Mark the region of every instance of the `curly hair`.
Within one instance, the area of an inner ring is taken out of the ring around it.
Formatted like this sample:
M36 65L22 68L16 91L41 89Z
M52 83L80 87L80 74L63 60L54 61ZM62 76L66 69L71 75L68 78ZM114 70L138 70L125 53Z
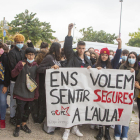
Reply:
M17 42L24 42L25 38L22 34L16 34L14 37L14 41Z
M47 49L41 49L38 53L35 59L35 61L39 66L40 64L43 60L47 54L48 53Z

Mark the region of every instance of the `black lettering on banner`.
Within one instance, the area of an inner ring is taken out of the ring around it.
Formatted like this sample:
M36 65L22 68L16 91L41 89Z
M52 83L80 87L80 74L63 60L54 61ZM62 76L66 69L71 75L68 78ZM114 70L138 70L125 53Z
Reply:
M115 108L114 113L111 120L112 122L114 118L116 122L117 120L117 108L116 110Z
M105 108L104 115L103 119L101 119L101 109L99 107L99 121L103 122L105 120L106 116L106 114L107 110Z
M96 115L97 118L97 121L99 121L98 112L97 108L95 108L92 118L92 121Z
M123 90L124 89L126 88L126 79L128 83L129 82L132 80L131 86L131 90L135 89L134 88L134 75L133 75L129 78L128 79L127 75L125 75L124 84Z
M53 92L58 90L59 89L54 89L50 91L50 95L53 97L57 98L58 101L57 102L53 102L50 104L58 104L60 100L59 97L56 96L52 94Z
M78 73L77 72L73 72L71 75L71 77L75 82L75 84L71 83L71 86L76 86L78 82L73 76L74 74L78 75Z
M68 90L68 102L69 104L74 103L75 99L75 89L73 92L73 96L70 90Z
M79 109L77 108L75 112L74 119L73 117L72 123L74 122L76 115L78 118L79 123L80 122L80 118Z
M62 86L65 84L63 82L65 82L66 85L68 85L68 81L69 81L69 72L67 71L67 74L66 77L64 76L63 72L61 72L61 84ZM67 77L67 78L66 78Z
M86 97L91 93L87 90L85 90L84 93L83 97L83 101L84 103L85 99L88 101L90 100ZM85 93L88 92L88 94Z
M118 83L123 81L118 79L120 78L119 77L125 76L122 74L117 74L116 77L116 88L121 89L123 88L119 86Z
M65 102L63 102L63 97L64 97L66 96L62 94L62 91L67 91L67 89L60 89L60 103L63 104L69 104Z
M86 106L85 119L85 121L90 121L92 120L87 118L88 114L88 106Z
M109 118L108 120L109 116L109 109L107 109L107 113L106 122L110 122Z
M115 86L112 86L110 85L111 81L111 74L109 74L109 77L108 88L115 88Z
M99 79L98 83L100 87L105 87L106 86L108 82L108 78L107 75L103 74L102 74ZM104 81L100 79L103 77L105 77L105 81L104 85L101 85L101 82Z
M59 87L59 85L53 85L53 81L57 81L57 79L53 79L52 75L53 77L53 74L57 74L61 72L57 71L53 71L55 72L51 72L50 76L50 80L51 84L50 82L51 85L49 86L54 87Z
M99 77L100 74L98 74L96 79L95 82L91 73L90 72L90 76L92 80L93 85L95 86Z
M78 89L75 91L79 91L77 93L77 97L76 102L78 102L79 100L80 94L80 90L81 92L85 90L81 89ZM81 94L82 96L82 93ZM81 102L82 101L80 101L80 102Z

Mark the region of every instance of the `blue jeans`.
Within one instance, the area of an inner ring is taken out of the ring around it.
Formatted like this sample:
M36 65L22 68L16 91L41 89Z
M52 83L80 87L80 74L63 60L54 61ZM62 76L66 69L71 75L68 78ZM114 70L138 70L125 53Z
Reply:
M114 134L115 132L115 137L125 138L129 137L127 135L129 128L128 126L122 126L122 131L121 129L121 125L115 125L115 129L114 132L115 130Z
M4 85L0 84L0 112L1 120L5 120L6 111L7 107L7 96L8 92L7 91L4 95L2 92L2 88L3 90Z

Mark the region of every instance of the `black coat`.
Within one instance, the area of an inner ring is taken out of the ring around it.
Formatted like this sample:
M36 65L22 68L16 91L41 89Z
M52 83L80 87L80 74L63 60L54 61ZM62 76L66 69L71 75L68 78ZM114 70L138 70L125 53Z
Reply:
M4 75L4 81L0 80L0 84L4 84L5 87L8 87L10 84L10 73L8 65L8 55L9 54L6 53L2 54L0 58L0 62L1 62L5 70Z
M72 40L73 40L72 36L66 36L64 46L64 50L65 56L67 60L67 64L64 66L69 67L81 67L82 65L82 60L81 59L78 55L78 53L73 51L72 46ZM85 64L84 67L92 66L92 64L90 60L88 59L86 55L84 55Z
M21 61L25 59L25 54L23 50L20 50L16 47L15 47L11 50L10 51L8 55L9 62L8 66L9 65L10 74L11 72L15 67L19 61ZM16 78L11 78L12 81L16 81L17 76Z

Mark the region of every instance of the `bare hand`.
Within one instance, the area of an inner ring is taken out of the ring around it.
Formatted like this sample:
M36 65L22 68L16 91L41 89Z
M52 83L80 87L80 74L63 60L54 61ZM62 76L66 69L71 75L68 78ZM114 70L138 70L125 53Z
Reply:
M30 43L31 41L32 40L27 40L27 43Z
M103 68L101 67L97 67L98 70L101 70Z
M89 69L93 67L89 66L86 68Z
M138 81L135 81L135 87L139 89L140 86Z
M121 38L117 38L116 41L119 43L117 44L122 44L122 42Z
M26 63L27 62L22 62L23 67Z
M7 91L8 87L3 87L2 92L4 95Z
M72 22L70 25L69 23L68 30L71 30L73 27L74 26Z
M57 65L55 65L50 68L54 69L59 69L59 66Z
M133 73L135 70L132 68L129 70Z

